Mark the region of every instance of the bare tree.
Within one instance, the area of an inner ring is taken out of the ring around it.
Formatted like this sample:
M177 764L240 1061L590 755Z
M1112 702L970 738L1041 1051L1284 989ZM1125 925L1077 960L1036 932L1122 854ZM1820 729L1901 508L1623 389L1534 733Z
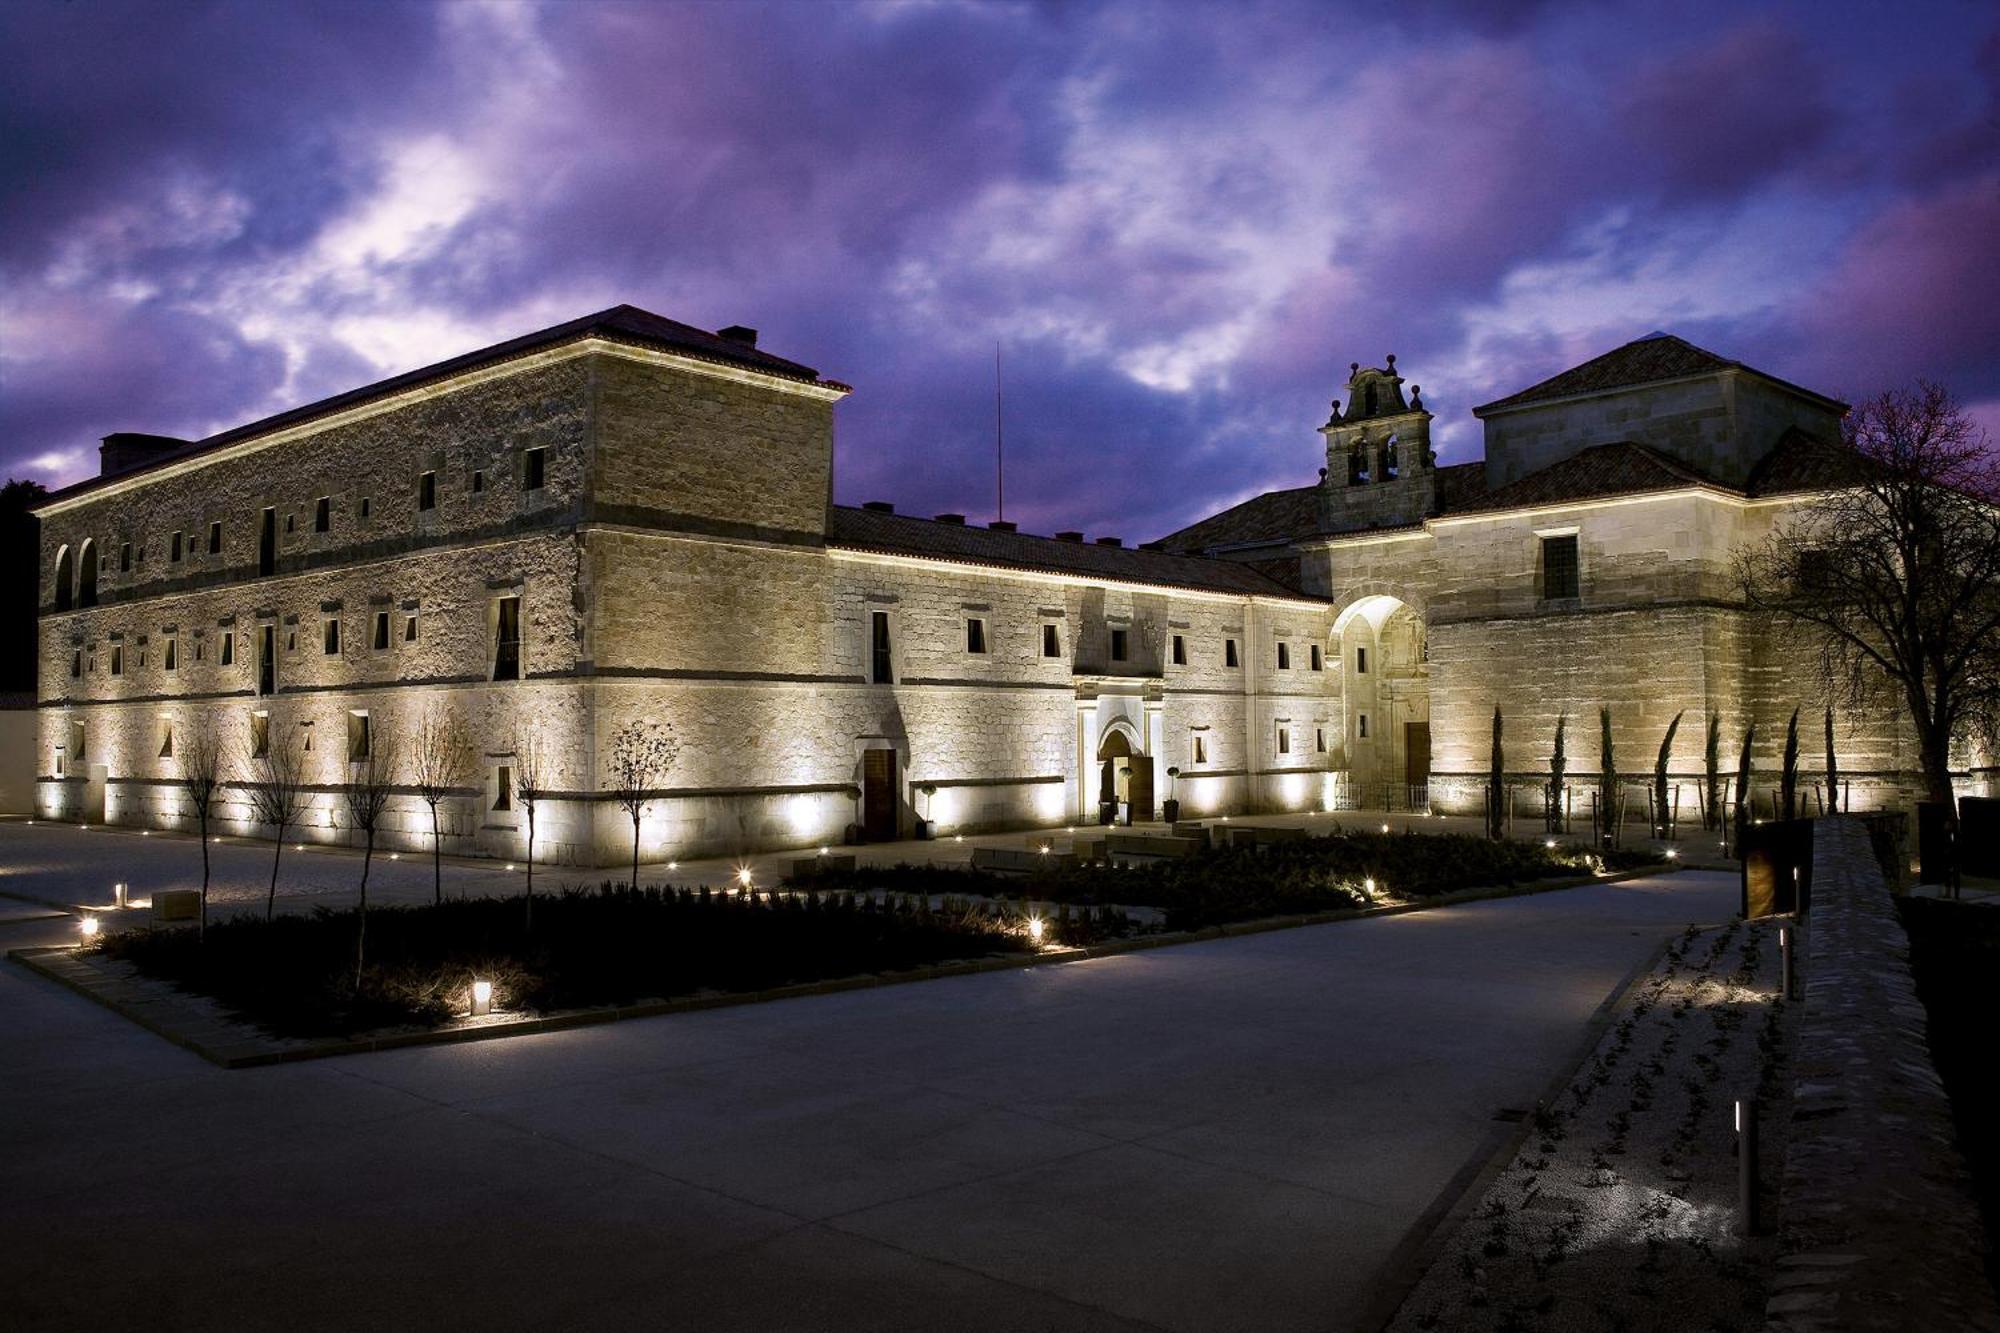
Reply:
M551 776L551 761L540 734L532 728L517 730L514 743L515 775L515 793L526 813L528 829L526 847L526 897L525 908L526 928L532 931L533 877L537 807L547 794L546 784Z
M267 922L274 918L275 894L286 830L298 822L305 812L305 765L302 730L295 726L281 726L272 732L267 721L262 746L251 746L246 765L254 775L249 795L255 818L274 829L275 845L267 898Z
M615 800L632 822L632 888L637 890L641 825L644 810L653 793L677 759L681 745L670 725L638 719L623 728L615 735L609 760L610 787Z
M1860 704L1881 687L1898 694L1916 734L1927 799L1951 801L1950 751L1953 740L1975 727L1990 728L2000 693L2000 510L2000 464L1987 451L1985 434L1940 385L1921 381L1915 389L1891 390L1855 408L1843 426L1841 441L1815 449L1810 460L1826 488L1780 521L1766 541L1737 553L1737 573L1749 606L1793 628L1816 650L1828 690Z
M391 734L373 725L373 715L362 715L360 729L350 741L347 781L343 793L350 822L364 834L364 858L359 893L355 986L359 991L364 963L368 883L377 832L394 791L398 758Z
M211 873L209 828L215 800L222 783L225 764L224 748L212 717L204 711L176 737L170 729L164 751L174 759L179 769L176 783L196 818L202 853L202 881L199 900L200 915L198 935L205 940Z
M444 704L427 711L413 738L411 761L411 783L428 808L432 830L434 877L434 903L441 904L441 836L439 804L472 780L472 745L468 730L454 711Z

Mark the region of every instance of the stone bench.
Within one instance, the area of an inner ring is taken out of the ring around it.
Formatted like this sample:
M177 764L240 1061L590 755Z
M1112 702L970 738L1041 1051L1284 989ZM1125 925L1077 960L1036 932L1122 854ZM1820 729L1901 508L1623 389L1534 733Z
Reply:
M793 858L788 878L796 880L809 878L821 874L840 872L853 872L857 867L857 858L851 854L829 854L810 857Z
M1205 839L1143 833L1123 833L1113 832L1106 836L1106 851L1113 855L1136 855L1171 858L1190 857L1206 848Z
M1038 848L1052 845L1045 839L1031 847L1022 849L991 847L974 848L971 865L973 869L1008 874L1030 874L1055 868L1071 868L1078 864L1078 858L1072 853L1042 852Z
M199 918L201 897L197 889L157 890L152 896L152 915L155 922L195 921Z
M1302 841L1309 835L1306 829L1294 827L1258 827L1238 825L1229 827L1224 830L1225 841L1230 845L1252 847L1283 842Z

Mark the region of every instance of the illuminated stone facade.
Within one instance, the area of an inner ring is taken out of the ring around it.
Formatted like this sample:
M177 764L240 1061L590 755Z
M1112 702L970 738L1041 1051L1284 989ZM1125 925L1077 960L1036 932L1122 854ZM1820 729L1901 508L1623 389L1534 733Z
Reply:
M1705 711L1722 712L1731 744L1750 715L1772 746L1794 701L1816 721L1808 675L1734 608L1728 557L1799 493L1759 490L1758 470L1788 432L1833 430L1840 406L1730 363L1489 405L1486 466L1436 467L1424 407L1393 370L1353 368L1347 407L1325 425L1327 472L1320 485L1265 496L1145 548L830 505L833 412L846 387L757 349L749 329L710 334L622 307L198 442L111 436L104 476L51 497L43 514L38 810L52 818L186 828L175 740L214 727L229 749L221 827L258 834L246 796L256 735L293 727L311 738L309 840L353 841L340 797L359 738L408 769L410 740L427 714L458 716L472 737L464 781L443 806L445 850L518 860L527 850L519 783L524 741L546 752L535 859L601 865L627 856L631 826L606 793L614 737L639 720L671 723L682 749L649 801L641 849L652 860L897 836L1095 822L1107 796L1141 820L1174 795L1188 816L1345 803L1475 803L1493 705L1507 710L1511 765L1531 788L1558 713L1569 713L1572 773L1595 766L1597 704L1613 705L1622 770L1644 774L1672 713L1685 708L1674 771L1698 774ZM1915 753L1888 716L1842 719L1843 767L1893 786ZM409 791L395 801L382 844L428 847L429 813ZM1546 588L1549 537L1575 537L1575 587Z

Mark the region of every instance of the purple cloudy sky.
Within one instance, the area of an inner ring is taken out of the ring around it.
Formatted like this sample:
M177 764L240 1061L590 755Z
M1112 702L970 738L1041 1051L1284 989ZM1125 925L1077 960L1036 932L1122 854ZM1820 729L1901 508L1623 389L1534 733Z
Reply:
M0 17L0 437L6 472L60 484L94 471L96 438L117 429L195 436L602 307L628 301L698 325L753 324L772 349L858 387L839 411L838 499L992 516L992 352L1006 349L1010 515L1034 531L1075 526L1144 540L1264 488L1310 482L1322 460L1316 428L1349 362L1394 353L1436 413L1446 461L1477 456L1471 407L1657 327L1842 397L1930 375L2000 428L2000 25L1988 4L1584 5L1409 0L1340 11L1326 4L241 4L11 0Z

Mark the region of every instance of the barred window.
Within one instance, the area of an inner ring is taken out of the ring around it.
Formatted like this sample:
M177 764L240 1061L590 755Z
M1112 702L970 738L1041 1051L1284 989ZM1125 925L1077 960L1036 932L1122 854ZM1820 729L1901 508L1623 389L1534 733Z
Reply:
M1546 600L1577 598L1579 594L1578 537L1574 534L1546 537L1542 538L1542 597Z

